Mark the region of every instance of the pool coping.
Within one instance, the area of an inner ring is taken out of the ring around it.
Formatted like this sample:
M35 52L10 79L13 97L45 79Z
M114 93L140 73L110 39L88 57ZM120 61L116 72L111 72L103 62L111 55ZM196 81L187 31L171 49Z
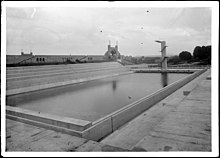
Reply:
M136 73L193 73L197 71L201 70L203 69L169 69L165 70L157 69L142 69L138 68L140 69L132 69L132 71L134 71Z
M6 106L6 111L7 115L9 115L23 118L33 120L44 123L62 127L79 131L82 131L86 129L92 125L93 124L89 121L78 119L73 118L69 117L66 117L40 112L35 111L21 108L17 107Z

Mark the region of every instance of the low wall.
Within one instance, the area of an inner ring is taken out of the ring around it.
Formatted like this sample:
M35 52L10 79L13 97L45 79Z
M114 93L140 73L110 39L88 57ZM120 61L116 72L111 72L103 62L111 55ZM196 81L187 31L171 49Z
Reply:
M82 131L86 129L92 125L93 124L89 121L82 120L66 117L62 117L57 115L53 115L45 113L39 112L34 111L15 107L6 106L6 111L7 115L15 116L18 117L27 119L32 120L39 122L52 125L61 127L78 131Z
M82 137L88 139L92 140L97 141L109 134L113 132L112 124L112 120L111 117L110 117L103 119L98 123L94 125L82 132Z
M8 115L7 113L6 117L7 119L11 119L12 120L21 122L35 126L40 127L47 129L52 130L59 132L64 133L75 136L80 137L82 137L82 132L80 131L75 130L61 127L60 126L56 126L51 124L41 122L29 119L27 119L25 118L12 115Z

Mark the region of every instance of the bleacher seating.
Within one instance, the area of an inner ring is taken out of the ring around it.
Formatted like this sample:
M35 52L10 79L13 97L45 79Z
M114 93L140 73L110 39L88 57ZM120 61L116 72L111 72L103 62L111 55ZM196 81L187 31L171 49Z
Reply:
M62 82L83 78L87 78L95 76L101 76L113 74L118 73L122 73L128 71L128 69L117 62L104 62L102 63L92 63L78 64L56 65L35 66L13 67L7 67L6 76L6 89L8 90L34 86L58 82Z

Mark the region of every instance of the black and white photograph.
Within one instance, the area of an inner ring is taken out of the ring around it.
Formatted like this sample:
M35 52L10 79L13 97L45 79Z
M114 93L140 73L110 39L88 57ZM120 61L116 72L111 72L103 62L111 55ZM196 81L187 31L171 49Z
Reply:
M151 156L168 157L179 156L194 157L199 156L218 157L219 151L218 74L219 44L219 1L213 1L101 1L40 1L2 1L1 36L1 148L1 153L4 157L13 156L36 156L41 157L56 156L117 157L146 157Z

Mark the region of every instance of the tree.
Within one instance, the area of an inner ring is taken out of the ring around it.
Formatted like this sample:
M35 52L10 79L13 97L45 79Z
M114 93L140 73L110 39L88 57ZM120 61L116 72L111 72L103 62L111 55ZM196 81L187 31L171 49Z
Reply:
M210 65L211 63L211 45L207 46L206 45L207 55L208 53L208 58L207 58Z
M210 60L211 62L211 46L209 45L210 46L205 46L199 47L201 46L196 46L193 53L193 57L196 59L201 60Z
M193 58L198 59L200 59L200 53L202 48L200 46L196 46L194 49L193 54Z
M179 56L177 55L173 56L168 58L168 63L171 64L178 64L180 61Z
M179 55L180 60L185 61L187 61L191 59L192 57L191 53L187 51L182 51Z
M204 51L205 53L203 61L207 64L211 64L211 45L210 45L208 47L207 45L204 49L206 50Z

